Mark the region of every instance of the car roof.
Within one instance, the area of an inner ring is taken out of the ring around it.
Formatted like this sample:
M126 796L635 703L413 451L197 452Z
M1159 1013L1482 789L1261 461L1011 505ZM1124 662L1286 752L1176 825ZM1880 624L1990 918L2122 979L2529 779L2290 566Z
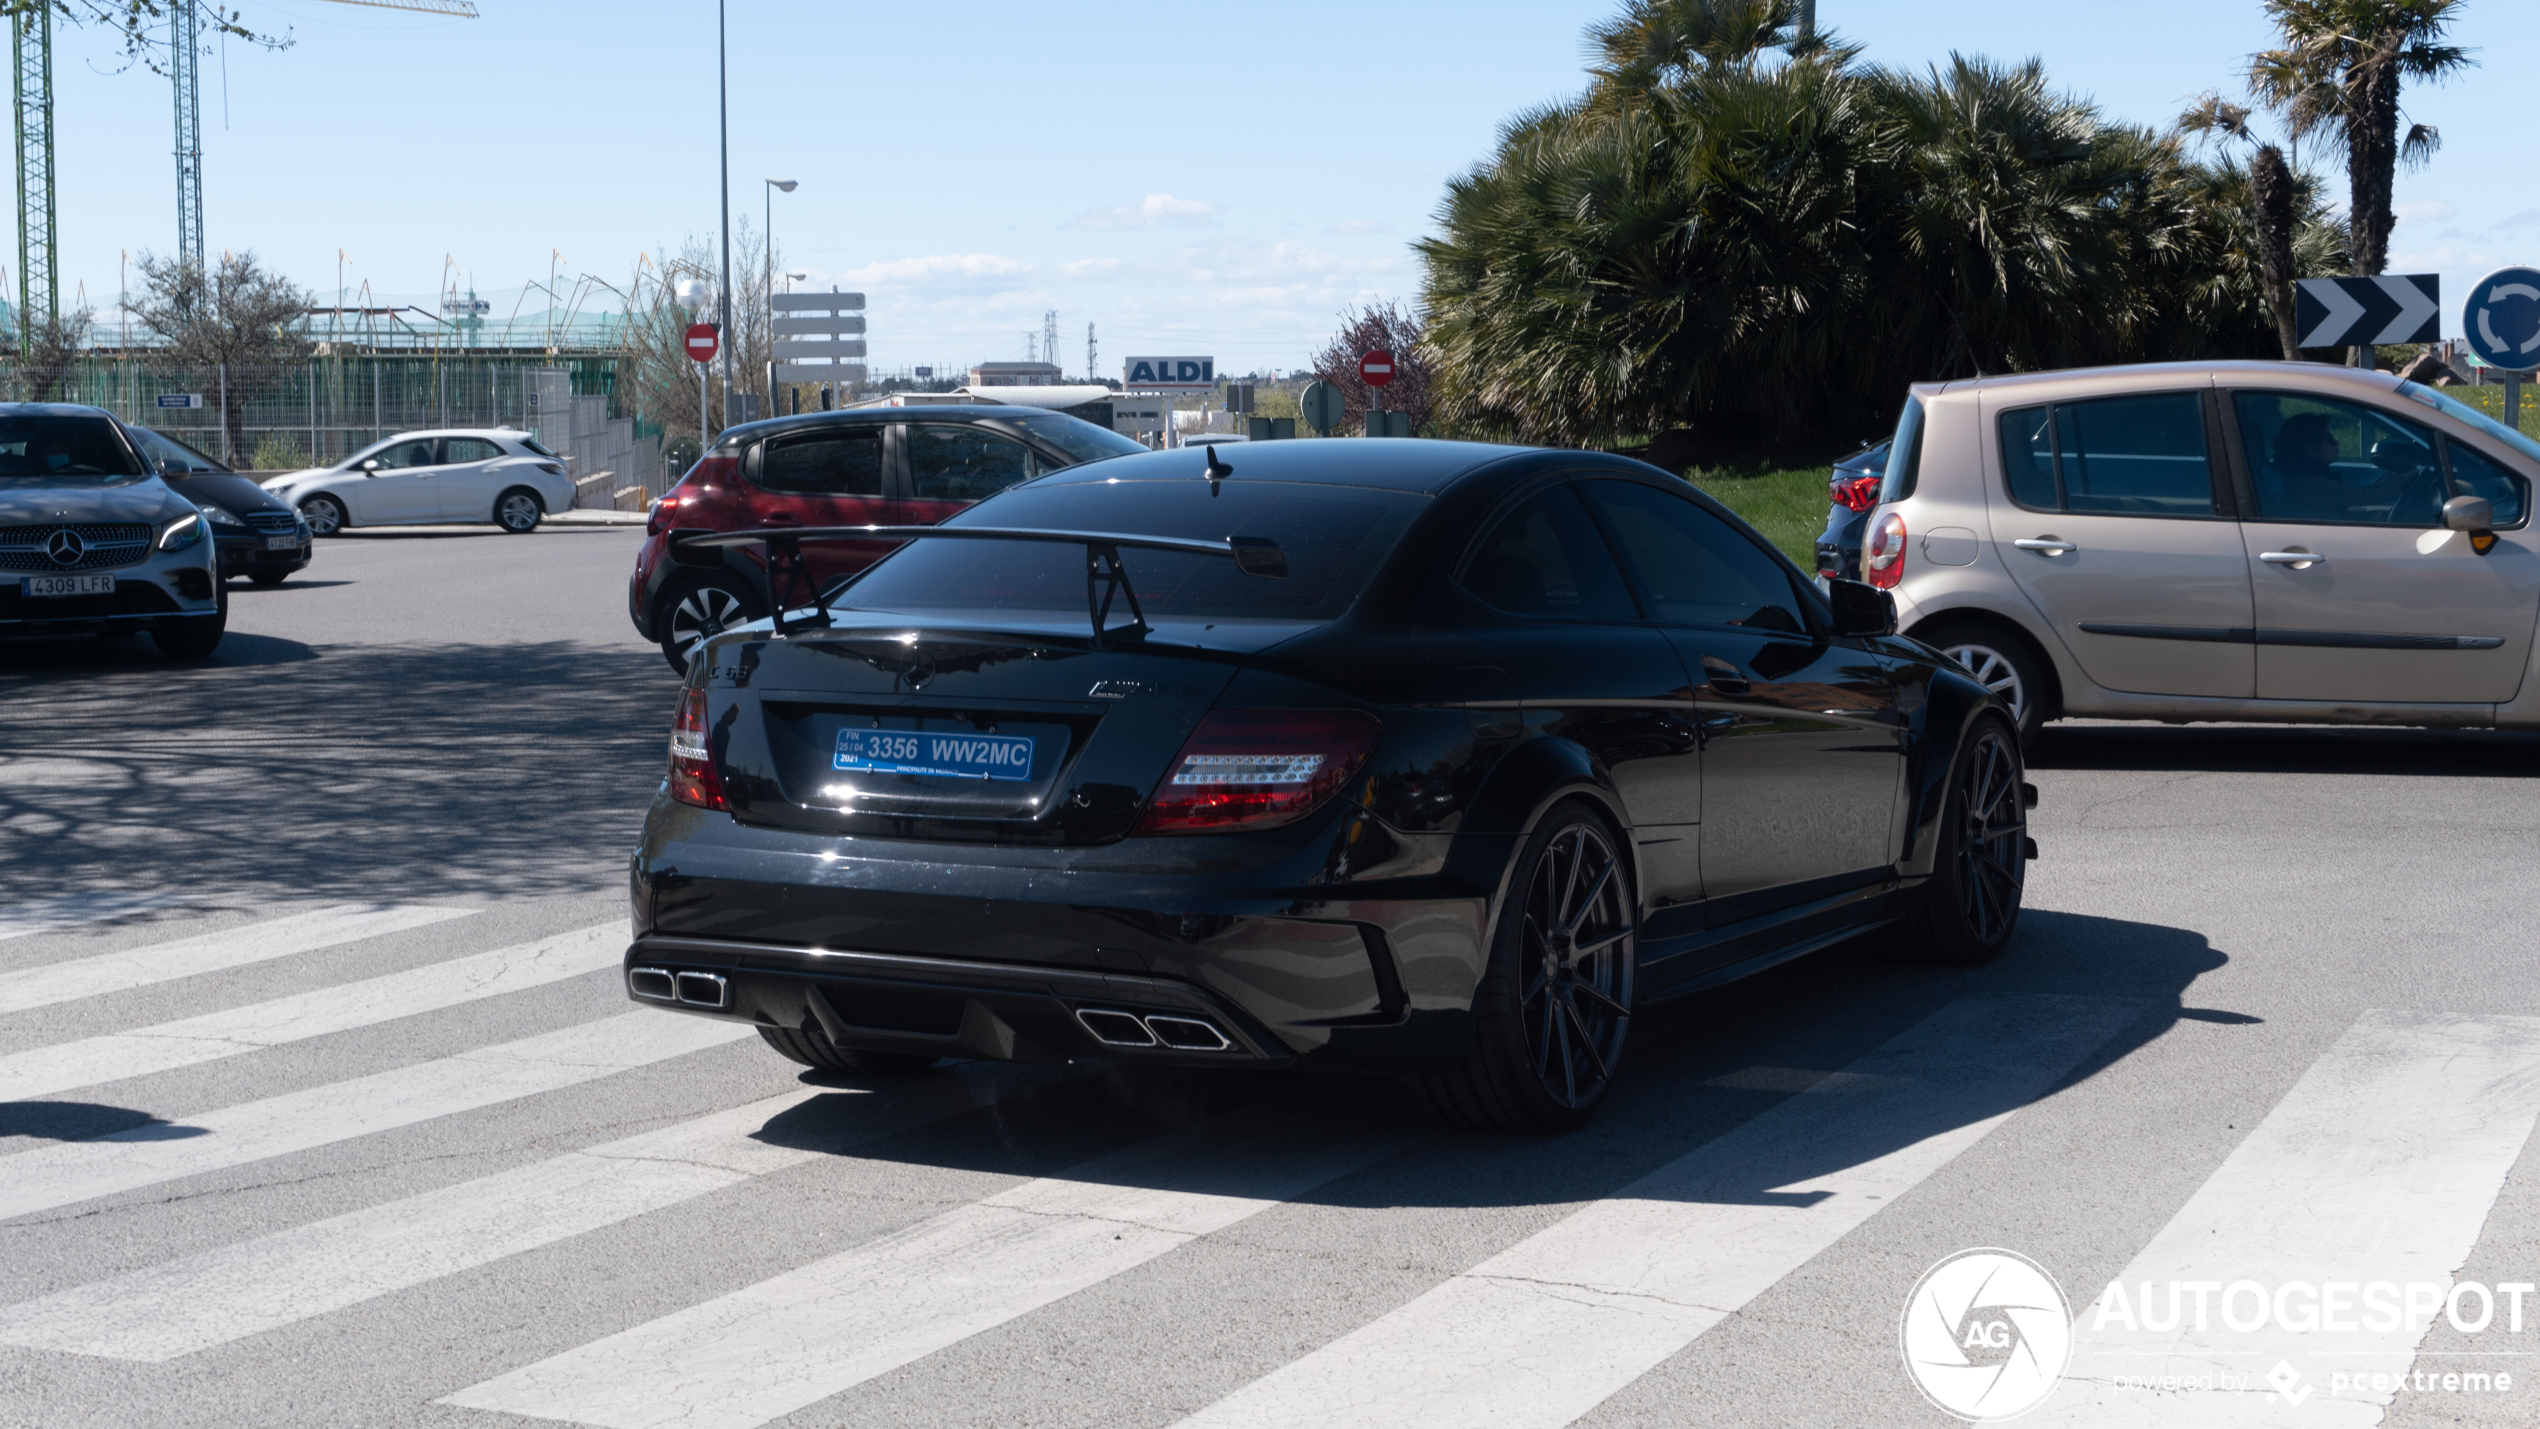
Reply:
M985 403L981 404L930 404L919 407L865 407L793 414L734 425L723 430L716 442L745 441L804 428L916 421L965 421L983 418L1014 419L1018 416L1071 416L1063 409Z
M1035 486L1126 480L1184 480L1204 477L1208 467L1207 451L1214 449L1229 481L1311 483L1437 494L1485 468L1526 456L1576 458L1583 464L1654 473L1656 469L1605 454L1430 439L1294 439L1119 455L1065 469L1036 480Z
M2325 363L2253 359L2218 359L2054 369L1914 384L1913 391L1925 396L1991 392L2120 379L2136 382L2165 379L2204 382L2242 378L2278 381L2288 379L2347 385L2386 394L2396 389L2400 379L2394 374Z
M88 404L60 403L0 402L0 414L11 415L31 413L60 416L113 416L106 409Z

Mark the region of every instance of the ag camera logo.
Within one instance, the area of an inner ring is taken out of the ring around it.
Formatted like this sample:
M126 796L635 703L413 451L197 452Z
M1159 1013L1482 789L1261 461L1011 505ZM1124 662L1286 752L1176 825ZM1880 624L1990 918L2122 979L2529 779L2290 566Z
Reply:
M1928 1269L1908 1296L1900 1323L1900 1345L1907 1372L1924 1396L1942 1411L1973 1423L2011 1419L2038 1406L2052 1393L2069 1360L2073 1336L2070 1308L2058 1284L2041 1265L2013 1251L1978 1247L1956 1253Z

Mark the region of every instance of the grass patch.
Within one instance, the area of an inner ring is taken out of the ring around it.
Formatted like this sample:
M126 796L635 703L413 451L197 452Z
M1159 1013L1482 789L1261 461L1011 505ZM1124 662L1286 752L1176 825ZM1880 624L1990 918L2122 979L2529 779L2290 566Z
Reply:
M1814 571L1814 544L1824 525L1830 501L1827 492L1829 467L1818 465L1800 468L1780 467L1697 469L1687 474L1694 484L1746 520L1805 571Z
M2442 394L2479 410L2491 418L2500 422L2504 420L2503 403L2505 390L2502 385L2468 386L2441 388ZM2526 435L2540 436L2540 383L2525 383L2518 412L2518 427Z

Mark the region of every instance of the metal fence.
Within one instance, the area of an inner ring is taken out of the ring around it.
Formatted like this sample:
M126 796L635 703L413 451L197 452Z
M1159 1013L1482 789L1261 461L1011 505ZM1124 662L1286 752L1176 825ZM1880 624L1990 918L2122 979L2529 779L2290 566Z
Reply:
M633 418L614 412L615 361L371 355L324 356L289 365L188 367L156 362L145 355L83 358L73 363L41 396L103 407L132 424L153 427L243 470L331 464L403 431L451 427L501 427L527 431L566 460L587 505L611 505L662 488L660 436L637 437ZM0 399L27 400L38 395L28 373L14 365L0 373Z

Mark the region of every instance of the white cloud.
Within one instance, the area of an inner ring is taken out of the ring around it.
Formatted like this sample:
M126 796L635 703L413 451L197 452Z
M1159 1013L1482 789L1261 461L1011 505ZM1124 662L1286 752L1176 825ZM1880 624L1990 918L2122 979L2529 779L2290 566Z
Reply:
M1147 194L1139 204L1104 210L1090 211L1071 221L1067 226L1082 229L1144 229L1171 226L1202 227L1213 226L1221 210L1216 205L1197 200L1179 198L1170 194Z
M2398 222L2406 223L2437 222L2452 217L2457 211L2452 204L2439 200L2397 202L2392 205L2393 215Z
M1392 231L1388 226L1365 220L1353 220L1327 229L1326 233L1332 235L1384 234Z
M1121 269L1122 261L1114 258L1095 258L1068 262L1059 266L1063 275L1070 278L1093 278L1107 276Z
M2498 230L2509 231L2520 231L2540 226L2540 209L2526 209L2500 220L2495 226Z
M938 283L943 281L1014 277L1031 272L1032 264L994 254L951 254L879 261L834 276L861 285Z

